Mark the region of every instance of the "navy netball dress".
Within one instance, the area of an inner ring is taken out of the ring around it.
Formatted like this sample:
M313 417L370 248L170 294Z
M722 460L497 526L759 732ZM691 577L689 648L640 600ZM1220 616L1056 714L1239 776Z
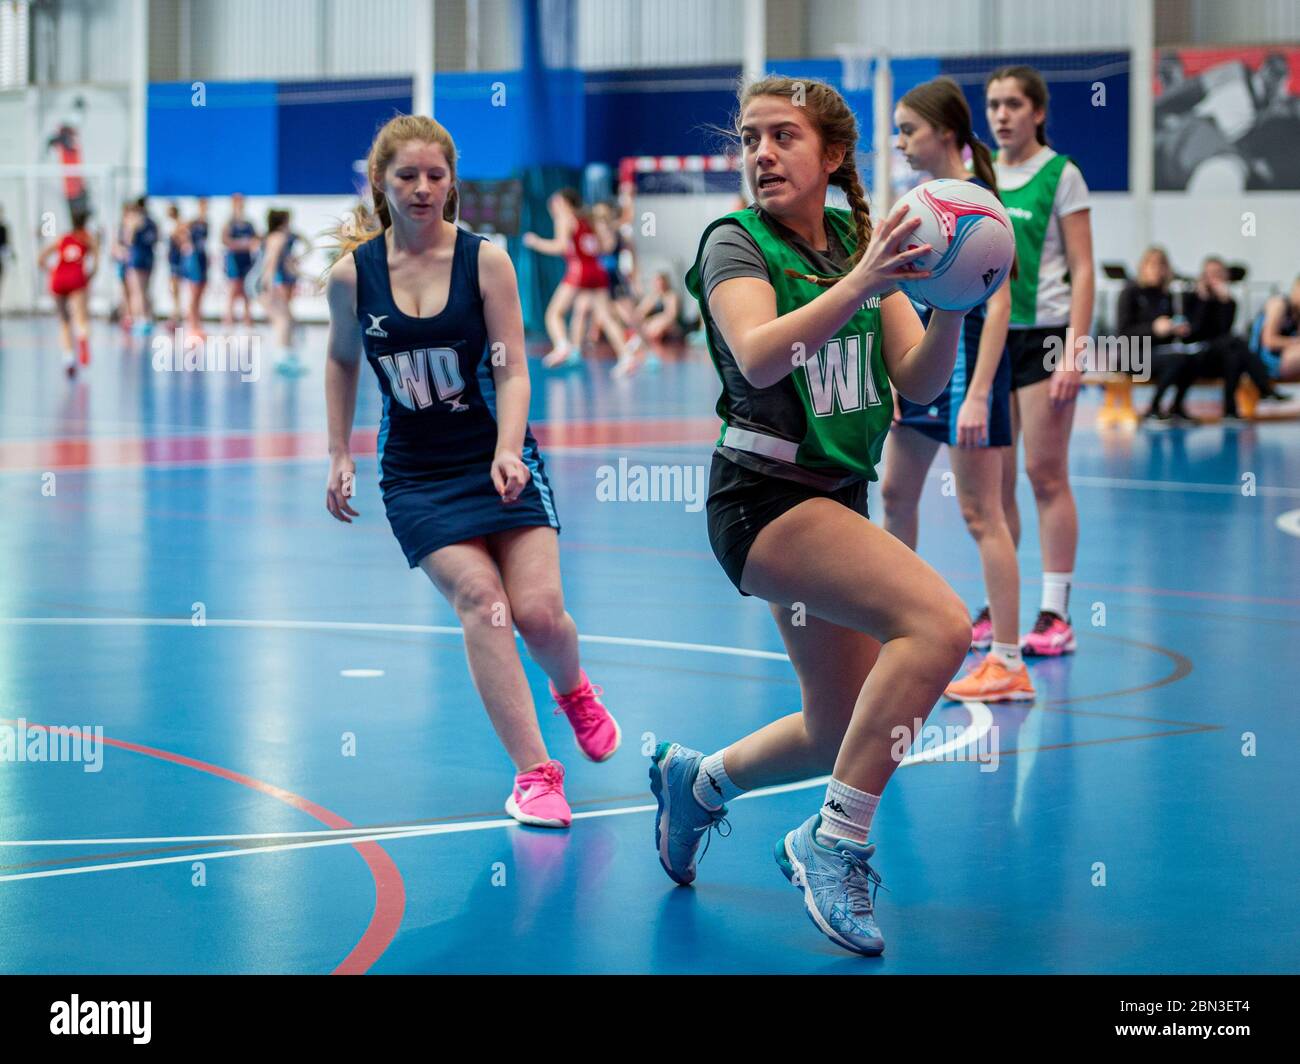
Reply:
M560 527L543 461L532 433L526 428L521 458L532 476L515 503L502 503L490 476L497 440L495 393L478 274L478 256L482 238L458 228L446 308L432 317L410 317L399 310L392 295L383 233L353 251L357 277L357 309L366 356L377 377L384 405L378 441L380 484L388 520L412 569L426 554L449 545L507 529L534 526Z
M252 268L253 256L251 250L227 250L225 254L225 272L228 279L241 280L246 277ZM252 238L257 234L252 222L242 219L230 221L229 234L233 240L244 240Z
M208 225L205 221L195 220L189 226L191 250L184 264L185 277L193 283L207 283L208 261L206 242L208 233Z

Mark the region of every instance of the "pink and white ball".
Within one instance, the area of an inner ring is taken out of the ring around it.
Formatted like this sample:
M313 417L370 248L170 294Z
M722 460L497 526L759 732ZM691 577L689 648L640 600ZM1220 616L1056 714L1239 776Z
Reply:
M1008 214L996 196L981 186L961 179L934 179L915 187L899 200L910 208L903 221L919 216L923 221L902 245L903 250L930 244L933 250L911 261L911 269L932 272L929 278L899 282L903 291L919 303L941 310L966 311L987 299L1009 273L1014 255L1014 234Z

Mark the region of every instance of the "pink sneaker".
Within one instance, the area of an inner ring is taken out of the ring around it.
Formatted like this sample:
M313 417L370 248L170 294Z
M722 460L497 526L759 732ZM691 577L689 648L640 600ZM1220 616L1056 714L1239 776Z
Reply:
M553 683L549 684L551 693L558 704L556 714L563 712L568 718L574 730L578 745L585 757L595 762L603 762L612 756L621 743L621 731L617 723L599 699L603 689L590 683L586 673L582 669L580 686L566 695L559 694Z
M563 790L564 768L558 761L550 760L536 768L515 776L514 787L505 807L507 812L518 821L532 826L566 828L571 825L572 815Z
M1041 610L1031 632L1022 638L1022 652L1027 655L1036 656L1057 656L1074 652L1076 648L1075 635L1069 622L1051 611Z
M992 644L993 628L990 613L989 606L985 605L980 612L972 621L972 638L971 645L973 649L984 650L990 649Z

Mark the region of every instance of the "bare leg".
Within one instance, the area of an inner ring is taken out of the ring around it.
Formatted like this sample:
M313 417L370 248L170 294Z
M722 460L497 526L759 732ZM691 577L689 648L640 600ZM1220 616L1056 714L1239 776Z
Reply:
M498 569L482 537L436 550L419 561L421 567L456 611L464 630L465 646L472 679L495 729L518 773L549 760L513 633L511 611Z
M1048 394L1050 382L1046 380L1018 390L1019 410L1025 443L1025 469L1034 490L1038 510L1040 543L1044 572L1072 572L1074 568L1078 536L1078 513L1069 482L1068 451L1076 403L1072 402L1063 409L1054 409Z
M882 485L882 498L884 505L884 529L915 552L918 541L918 516L919 502L930 467L940 446L939 442L908 426L896 424L891 430L885 445L885 472Z
M1002 509L1002 488L1003 452L1010 448L971 448L951 447L949 453L955 474L959 500L966 524L979 549L995 642L1016 646L1019 641L1019 569L1016 549Z
M881 645L869 636L805 614L803 624L795 624L791 609L769 604L800 682L802 710L784 716L726 748L723 763L730 779L747 789L806 779L831 772L861 690L878 656Z
M566 349L567 342L565 337L564 318L574 301L576 290L572 285L562 282L556 289L549 302L545 314L545 325L552 347L552 354Z
M1001 449L1003 454L1002 477L1002 496L1003 512L1015 546L1018 550L1020 542L1021 525L1016 495L1016 488L1018 472L1017 463L1017 451L1021 430L1018 397L1018 391L1012 391L1010 397L1012 440L1010 448Z
M560 693L566 694L575 690L581 683L577 625L565 609L561 582L557 532L551 527L536 526L503 531L487 536L489 549L498 565L510 604L515 624L532 657L546 673Z
M751 594L785 606L803 605L810 615L870 636L881 643L880 655L857 696L853 714L834 765L834 777L854 788L879 795L897 767L895 728L901 726L914 733L914 721L925 719L965 658L970 642L970 623L963 603L939 575L903 544L850 509L828 498L811 498L783 514L761 530L750 551L742 578L742 587ZM756 786L786 766L759 758L734 781L741 786Z

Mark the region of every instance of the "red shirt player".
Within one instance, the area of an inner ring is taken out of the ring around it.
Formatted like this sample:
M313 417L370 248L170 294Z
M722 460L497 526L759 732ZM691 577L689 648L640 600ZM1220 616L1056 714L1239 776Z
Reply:
M84 210L73 211L73 229L40 253L40 262L42 268L51 269L50 290L54 297L59 318L65 368L69 376L75 375L76 361L73 356L73 331L75 326L77 352L82 366L89 364L88 331L88 290L98 262L98 241L86 228L88 216Z

